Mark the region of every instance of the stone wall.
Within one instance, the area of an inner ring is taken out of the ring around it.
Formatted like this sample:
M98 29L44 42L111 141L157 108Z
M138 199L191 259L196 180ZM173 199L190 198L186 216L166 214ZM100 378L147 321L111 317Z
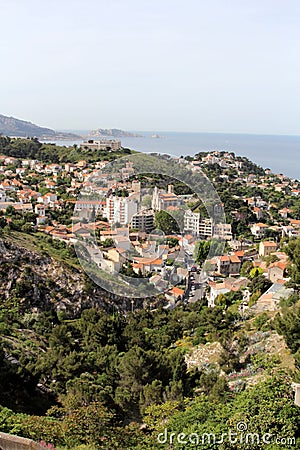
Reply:
M0 433L0 450L42 450L46 449L43 447L39 444L29 439L24 438L4 433Z

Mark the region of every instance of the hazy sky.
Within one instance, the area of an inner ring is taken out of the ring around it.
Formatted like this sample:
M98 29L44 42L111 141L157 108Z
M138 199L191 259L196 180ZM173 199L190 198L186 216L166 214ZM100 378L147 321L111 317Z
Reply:
M99 127L117 127L122 129L221 132L243 132L300 134L300 0L59 0L0 0L1 22L0 32L1 80L0 113L30 120L38 124L58 129L91 129Z

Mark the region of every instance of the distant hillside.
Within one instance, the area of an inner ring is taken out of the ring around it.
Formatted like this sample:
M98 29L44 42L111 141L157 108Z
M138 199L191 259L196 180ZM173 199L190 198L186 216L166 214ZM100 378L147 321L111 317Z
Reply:
M111 137L115 138L128 137L142 137L141 135L134 133L112 128L113 129L104 129L100 128L95 130L90 131L89 136L92 137Z
M72 133L58 132L48 128L38 126L30 122L6 116L0 114L0 134L6 136L29 137L36 137L43 140L51 139L62 140L67 140L80 139L80 136Z

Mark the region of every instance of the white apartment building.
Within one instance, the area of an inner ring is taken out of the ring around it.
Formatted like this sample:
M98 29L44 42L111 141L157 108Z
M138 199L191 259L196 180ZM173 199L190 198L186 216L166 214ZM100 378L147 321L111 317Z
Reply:
M200 234L199 233L199 227L201 219L200 217L200 213L195 213L190 210L187 210L184 214L184 231L189 231L196 235Z
M110 224L117 223L122 224L120 225L125 225L130 223L133 215L137 213L137 209L138 205L136 201L132 200L128 197L121 197L111 196L106 199L106 207L104 213L108 220Z
M214 237L226 240L232 240L232 229L231 224L224 223L214 224L214 234L213 232Z
M187 210L184 215L184 229L185 231L189 231L195 235L200 236L204 238L211 238L213 234L213 224L211 219L210 218L206 218L202 219L200 216L200 213L195 213L190 210Z
M211 238L213 234L213 224L212 219L208 218L205 218L201 220L199 226L199 235L202 237L207 238Z

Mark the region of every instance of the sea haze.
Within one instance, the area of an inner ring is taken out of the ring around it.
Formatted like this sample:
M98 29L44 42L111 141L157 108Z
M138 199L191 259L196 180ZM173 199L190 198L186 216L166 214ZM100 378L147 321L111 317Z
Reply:
M280 135L231 134L219 133L155 132L146 132L135 130L133 131L144 136L139 138L121 138L122 144L125 147L144 152L154 152L165 153L178 156L193 155L201 151L208 151L219 150L230 151L240 156L245 156L262 167L269 168L275 173L282 173L292 178L300 179L300 165L299 161L300 143L300 136ZM57 142L58 144L63 145L73 144L73 142ZM151 137L158 134L159 138ZM75 129L71 131L78 133Z

